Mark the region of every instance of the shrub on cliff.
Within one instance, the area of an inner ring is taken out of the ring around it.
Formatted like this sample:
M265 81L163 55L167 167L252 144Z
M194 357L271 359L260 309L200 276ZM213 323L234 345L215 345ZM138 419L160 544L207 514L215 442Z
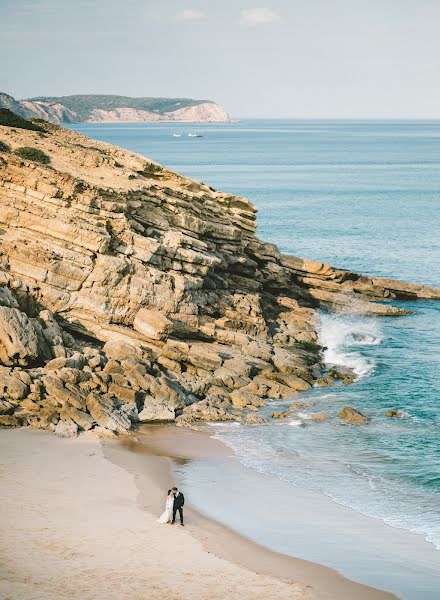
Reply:
M27 129L29 130L43 132L44 130L42 127L25 119L8 109L0 108L0 125L22 129Z
M36 148L30 147L20 147L15 150L15 154L20 157L28 160L32 160L38 162L42 164L49 164L51 160L49 156L42 151Z

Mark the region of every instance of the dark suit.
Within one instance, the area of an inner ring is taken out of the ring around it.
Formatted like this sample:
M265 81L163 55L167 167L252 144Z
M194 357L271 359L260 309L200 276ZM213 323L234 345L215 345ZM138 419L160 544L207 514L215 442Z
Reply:
M175 520L177 511L179 512L180 520L181 524L183 524L183 513L184 499L184 495L180 492L178 492L175 496L173 506L173 517L172 521L174 524Z

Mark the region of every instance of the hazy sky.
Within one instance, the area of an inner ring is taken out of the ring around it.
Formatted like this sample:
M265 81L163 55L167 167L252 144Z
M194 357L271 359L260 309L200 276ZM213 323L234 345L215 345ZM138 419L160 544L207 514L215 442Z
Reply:
M0 0L0 89L20 98L38 95L62 95L76 93L102 93L138 96L178 96L216 100L234 117L440 117L440 0L159 0Z

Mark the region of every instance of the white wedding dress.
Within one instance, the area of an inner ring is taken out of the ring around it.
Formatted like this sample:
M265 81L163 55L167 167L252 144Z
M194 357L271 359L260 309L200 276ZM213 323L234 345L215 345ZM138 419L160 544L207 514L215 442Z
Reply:
M168 496L167 495L165 511L164 512L157 520L160 523L167 523L172 521L172 517L174 500L174 496L175 495L171 494Z

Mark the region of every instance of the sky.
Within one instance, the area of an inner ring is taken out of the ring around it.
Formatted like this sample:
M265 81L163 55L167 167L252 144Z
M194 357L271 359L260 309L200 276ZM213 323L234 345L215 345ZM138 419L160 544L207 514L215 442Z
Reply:
M243 118L440 118L440 0L139 0L0 0L0 90L19 98L35 96L98 93L137 96L184 97L214 100L223 106L232 117Z

